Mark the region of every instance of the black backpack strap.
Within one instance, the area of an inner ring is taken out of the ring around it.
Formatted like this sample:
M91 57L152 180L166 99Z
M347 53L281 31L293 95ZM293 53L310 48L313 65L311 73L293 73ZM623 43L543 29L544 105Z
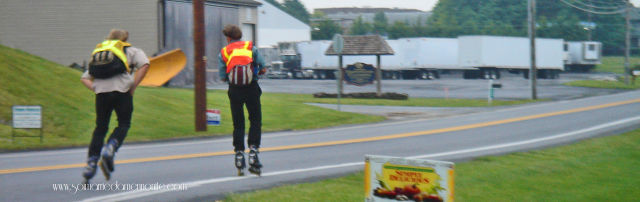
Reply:
M124 46L123 49L124 56L127 57L126 53L127 55L127 49L131 46ZM132 75L134 71L132 67L129 67L129 71L131 72L127 72L131 75ZM127 58L127 62L128 62L128 58ZM130 64L125 64L128 65Z

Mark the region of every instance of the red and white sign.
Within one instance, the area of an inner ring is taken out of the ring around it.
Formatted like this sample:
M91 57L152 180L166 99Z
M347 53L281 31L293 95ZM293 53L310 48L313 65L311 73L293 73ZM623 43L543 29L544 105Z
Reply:
M221 120L220 111L221 110L215 109L208 109L207 111L206 109L207 120L207 124L209 125L213 125L217 126L220 125Z

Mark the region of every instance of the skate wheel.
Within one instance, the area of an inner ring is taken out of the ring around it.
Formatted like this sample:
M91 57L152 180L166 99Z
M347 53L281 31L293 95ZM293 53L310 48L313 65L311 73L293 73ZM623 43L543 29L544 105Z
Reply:
M100 167L103 174L106 180L109 181L111 176L110 176L111 174L106 165L104 162L105 161L100 160L98 163L99 167Z
M258 168L250 168L249 171L253 174L258 175L256 176L261 176L261 170Z

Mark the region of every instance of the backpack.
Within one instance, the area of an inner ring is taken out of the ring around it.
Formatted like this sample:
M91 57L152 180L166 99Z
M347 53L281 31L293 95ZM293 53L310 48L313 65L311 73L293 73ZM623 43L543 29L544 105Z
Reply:
M230 44L224 47L221 51L221 56L223 57L223 61L227 64L227 77L228 81L231 86L246 86L251 84L254 78L254 62L251 55L253 54L252 49L252 42L248 41L238 41Z
M232 68L228 75L228 79L229 83L230 84L234 86L245 86L250 84L253 80L253 68L251 63L243 65L237 65Z
M88 66L89 66L89 74L95 78L104 79L113 77L113 76L127 72L129 72L129 69L122 60L118 57L111 51L109 49L97 52L95 52L92 56ZM127 46L123 47L123 52L126 58L126 50Z

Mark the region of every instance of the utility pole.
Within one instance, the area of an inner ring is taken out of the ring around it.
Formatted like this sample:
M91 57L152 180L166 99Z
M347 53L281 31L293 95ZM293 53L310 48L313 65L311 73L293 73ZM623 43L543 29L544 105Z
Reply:
M589 24L585 26L587 26L588 36L588 41L592 41L592 29L591 25L593 24L592 19L592 14L591 12L587 12L588 16L588 22ZM592 6L592 2L590 0L589 2L589 6Z
M376 89L376 95L379 97L381 97L382 93L381 95L381 57L380 55L376 55L376 62L377 68L375 68Z
M338 53L339 61L337 74L336 77L338 90L337 95L337 110L340 111L341 111L341 106L340 99L341 101L341 96L343 93L343 76L344 74L342 66L343 66L343 57L341 53Z
M630 64L629 60L630 54L630 32L631 28L630 19L630 12L632 7L630 2L627 0L626 3L626 8L625 10L626 14L625 18L626 24L625 48L625 52L624 71L624 79L626 84L628 85L631 83L629 82Z
M193 24L194 28L193 32L194 44L194 62L195 68L194 68L195 110L195 121L196 131L207 131L206 114L206 74L205 67L206 63L205 50L205 40L204 7L203 0L193 0Z
M535 37L536 39L535 32L535 0L528 0L528 16L529 26L528 30L530 42L530 56L531 60L529 73L531 90L531 99L536 100L537 98L536 83L537 77L536 58Z

